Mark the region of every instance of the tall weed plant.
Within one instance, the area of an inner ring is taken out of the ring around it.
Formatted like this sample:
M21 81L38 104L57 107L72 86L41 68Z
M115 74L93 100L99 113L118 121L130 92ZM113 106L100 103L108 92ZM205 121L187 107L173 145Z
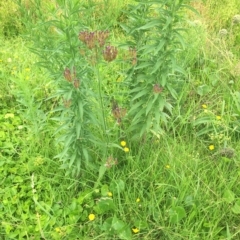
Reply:
M150 131L157 136L163 132L164 127L168 125L169 120L172 113L172 109L182 88L186 73L181 65L181 60L178 59L179 53L183 51L186 46L182 33L186 30L182 28L184 21L184 9L189 6L185 5L183 1L141 1L136 5L130 5L127 14L129 17L128 25L121 25L129 37L129 41L126 44L133 53L132 63L132 67L128 72L128 76L130 107L128 116L131 121L128 130L132 137L138 139Z
M127 42L118 45L114 44L111 29L116 26L116 19L107 18L108 14L104 16L95 12L93 21L83 16L91 16L100 2L58 1L54 3L37 1L31 2L31 11L27 11L26 2L20 3L22 13L25 18L25 23L29 31L29 35L33 42L32 50L40 57L39 65L47 68L52 75L53 80L58 89L55 96L59 99L59 105L55 110L55 120L59 120L58 140L63 150L57 157L63 161L62 167L68 169L74 174L79 174L82 166L97 170L100 165L107 167L106 159L111 159L116 147L128 153L129 148L118 143L125 138L141 140L147 138L150 132L159 137L167 125L182 85L185 73L178 60L177 55L185 48L185 42L181 34L184 30L182 27L185 5L183 0L176 1L167 0L163 1L139 1L135 4L127 6L125 13L127 17L126 24L120 24L125 31ZM124 100L119 103L115 98L119 93L119 88L113 88L110 95L104 83L106 71L113 75L115 67L120 70L126 77L123 82L126 92ZM47 3L49 9L47 14L45 8Z

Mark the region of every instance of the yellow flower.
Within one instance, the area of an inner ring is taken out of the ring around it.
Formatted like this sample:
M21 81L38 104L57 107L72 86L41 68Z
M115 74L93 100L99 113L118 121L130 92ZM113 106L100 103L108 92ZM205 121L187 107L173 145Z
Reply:
M166 165L165 168L170 169L170 165Z
M95 220L95 215L93 214L89 214L88 219L91 221Z
M108 192L107 194L110 198L111 197L113 196L112 192Z
M61 230L58 226L57 228L56 226L55 231L59 233L60 231L61 233Z
M122 147L125 147L126 146L126 142L125 141L121 141L121 143L120 143Z
M135 233L135 234L139 232L140 230L137 228L132 228L133 233Z
M136 201L138 204L140 202L140 198L137 198Z
M124 147L124 149L123 149L126 153L129 152L129 148L128 147Z
M24 70L29 72L30 70L30 68L24 68L26 69Z
M210 151L214 150L215 146L214 148L214 145L209 145L209 150L212 150Z
M204 105L203 103L202 108L207 109L207 105L205 103Z
M218 120L221 120L221 116L216 116L217 121Z
M14 118L14 114L12 113L9 113L5 114L4 118L6 119L9 118Z

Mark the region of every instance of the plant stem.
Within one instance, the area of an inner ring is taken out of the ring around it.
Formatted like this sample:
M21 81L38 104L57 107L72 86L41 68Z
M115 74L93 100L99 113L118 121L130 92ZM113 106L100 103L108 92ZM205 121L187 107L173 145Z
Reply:
M97 64L95 66L95 70L98 83L98 91L100 100L100 104L102 115L102 119L103 117L102 121L104 130L104 134L105 134L108 140L107 131L105 116L104 107L102 94L101 87L101 77L99 71L98 62L97 60Z

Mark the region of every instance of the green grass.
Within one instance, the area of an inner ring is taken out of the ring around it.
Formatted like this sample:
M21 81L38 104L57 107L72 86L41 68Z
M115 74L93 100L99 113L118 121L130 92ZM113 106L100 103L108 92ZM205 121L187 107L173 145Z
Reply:
M186 36L188 45L187 49L177 57L181 60L188 74L181 88L180 96L174 107L172 116L162 133L149 138L130 141L131 136L125 135L124 139L115 138L115 143L120 146L112 151L113 156L119 163L108 169L100 167L106 160L96 153L96 161L99 165L83 169L78 177L67 175L56 155L62 150L62 146L56 141L59 123L53 120L60 115L54 110L63 103L61 98L55 96L57 86L55 77L37 65L39 58L28 49L35 45L25 37L30 31L25 28L23 37L2 33L0 55L0 218L0 239L87 239L118 239L221 240L240 239L240 191L238 186L240 174L239 119L240 114L239 77L236 67L239 62L239 44L238 33L235 29L227 39L218 39L218 22L222 22L224 27L228 27L233 15L237 14L237 2L231 0L231 9L223 15L218 15L218 8L212 3L201 3L202 17L202 25L192 25L197 16L189 15L189 31ZM126 16L120 13L130 1L125 0L118 5L118 1L101 1L106 4L94 5L94 1L85 1L89 13L84 20L94 29L110 28L113 32L111 41L118 43L125 38L118 22L126 22ZM122 73L119 65L113 64L111 69L101 68L105 92L109 95L118 91L117 99L122 103L128 104L122 91L125 82L118 85L114 76ZM127 154L121 150L120 140L125 140L130 150ZM234 154L229 156L220 150L233 148ZM102 17L101 6L107 8L106 14ZM90 222L88 214L95 214L95 219ZM109 125L114 121L109 112ZM208 145L214 145L214 149L210 150ZM229 57L228 52L233 53L233 57ZM7 19L1 23L7 25ZM133 229L140 231L134 234ZM220 21L214 19L216 15ZM208 108L203 108L204 103Z

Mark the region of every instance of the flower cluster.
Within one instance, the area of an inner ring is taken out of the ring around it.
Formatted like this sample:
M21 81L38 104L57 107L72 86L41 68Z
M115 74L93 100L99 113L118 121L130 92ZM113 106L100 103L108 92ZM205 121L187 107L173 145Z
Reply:
M228 35L228 31L225 29L221 29L219 32L219 36L222 37L224 37Z
M120 145L123 147L124 152L128 153L130 151L128 147L127 146L126 142L125 141L121 141Z
M64 75L63 73L65 79L69 82L73 82L73 86L77 89L79 88L80 84L80 80L76 78L76 70L74 66L73 68L73 73L71 73L71 71L69 68L65 68L64 73Z
M129 54L132 61L132 64L133 66L137 64L137 50L134 48L129 48Z
M239 24L240 22L240 15L238 14L234 16L232 20L234 24Z
M109 31L97 31L91 32L87 31L83 31L79 33L79 40L86 44L89 49L92 49L99 46L99 47L103 47L105 45L106 39L107 39L109 35Z
M108 45L104 48L103 53L103 57L105 61L109 62L113 61L116 57L118 52L117 48L113 46Z
M113 99L112 102L112 113L114 117L117 121L118 124L121 124L122 119L126 114L126 109L119 107L117 102Z
M158 85L160 84L155 84L153 87L153 92L157 94L162 92L163 90L163 88Z
M118 160L113 158L111 155L109 158L108 156L106 163L104 165L105 167L110 168L113 166L118 164Z

